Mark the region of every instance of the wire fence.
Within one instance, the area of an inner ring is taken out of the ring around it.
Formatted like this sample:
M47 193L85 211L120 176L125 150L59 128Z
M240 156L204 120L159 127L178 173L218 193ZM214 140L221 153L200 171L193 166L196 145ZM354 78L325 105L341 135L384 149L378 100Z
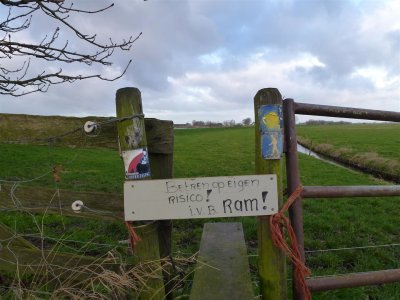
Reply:
M107 120L98 122L94 121L64 132L58 135L41 138L37 138L8 141L6 143L20 143L42 141L48 143L48 152L47 163L42 167L46 170L39 175L29 178L0 178L0 191L2 191L4 184L10 185L8 196L11 201L6 202L12 206L4 206L0 198L0 212L20 212L31 217L35 226L39 233L39 237L43 239L55 239L53 238L44 236L43 227L43 219L49 210L58 210L60 216L63 216L63 210L71 208L72 203L79 199L71 199L69 203L62 203L60 199L60 194L57 177L60 176L58 168L58 164L54 163L53 151L58 141L68 136L73 135L79 132L84 134L84 136L92 137L94 132L97 137L100 133L101 127L137 118L143 118L144 114L137 114L122 118L111 118ZM54 192L46 205L41 206L32 204L28 205L23 203L18 197L16 192L21 186L39 181L45 177L53 182ZM104 216L114 216L116 213L105 210L96 209L82 203L79 210L85 209L85 215ZM44 216L39 224L38 219L31 211L43 210ZM85 148L85 139L77 139L76 148ZM20 235L13 235L10 239L21 237ZM67 163L72 163L74 159L67 159ZM10 242L7 240L0 240L3 242ZM113 247L110 243L108 247ZM61 240L56 241L60 242Z
M95 248L101 252L106 253L109 251L117 249L128 250L130 247L128 240L121 240L114 243L100 242L93 241L93 239L85 241L75 239L63 238L59 238L47 235L44 229L45 224L44 220L46 215L49 210L58 210L61 217L63 216L63 211L70 208L73 203L80 199L71 199L69 203L63 203L60 199L60 192L57 180L57 176L61 172L57 168L54 157L54 148L60 140L68 136L80 134L77 137L79 144L75 145L78 149L84 147L87 138L98 137L101 133L101 127L107 126L136 118L143 118L144 114L136 114L131 116L122 118L111 118L105 121L88 123L57 135L40 138L25 139L9 141L6 143L19 143L44 142L48 144L48 163L44 166L45 172L31 178L16 179L4 178L0 178L0 192L5 184L12 185L8 195L14 205L7 207L3 206L0 198L0 212L8 213L13 212L20 212L29 215L38 233L16 233L6 238L0 240L0 245L5 245L12 252L11 243L19 238L30 239L38 239L40 242L40 250L45 250L45 241L49 241L56 245L68 248L72 251L79 251L84 252L88 248ZM46 206L29 205L23 204L17 196L16 192L19 187L23 185L38 181L47 177L54 181L54 193ZM400 246L400 244L395 242L375 245L362 245L358 246L323 249L305 250L306 255L329 253L343 251L349 251L384 248L395 248ZM101 216L115 216L115 212L97 209L82 203L80 208L85 210L86 215ZM6 260L0 257L0 260L12 264L19 264L17 255L14 253L14 260ZM39 218L31 211L41 209L45 212ZM193 255L193 253L178 251L173 255ZM65 164L72 163L78 156L74 156L72 159L68 158ZM6 290L10 287L0 285L0 289ZM258 257L258 254L249 254L248 257ZM61 225L65 229L64 220ZM314 276L313 278L323 277L321 276ZM42 294L49 294L47 291ZM191 281L186 279L182 281Z
M4 143L24 143L45 142L51 144L59 142L62 139L68 136L78 133L82 134L87 137L96 137L100 134L102 126L107 125L111 125L133 119L138 118L144 118L144 114L135 114L126 117L116 118L111 118L107 120L101 121L89 121L85 124L74 128L70 130L63 132L57 135L50 136L38 138L18 139L2 141Z
M25 286L24 274L19 271L24 268L37 269L39 273L43 270L57 281L62 280L58 272L66 273L61 264L53 261L50 255L59 255L60 250L80 259L81 255L106 257L110 255L119 257L121 251L126 254L130 252L129 240L120 239L118 234L105 239L104 236L80 236L81 226L89 225L93 227L98 226L79 218L72 222L66 222L63 212L71 209L71 205L75 202L80 201L77 211L84 211L86 216L115 216L115 212L104 209L99 209L73 198L61 201L59 183L65 171L61 169L61 165L71 165L78 156L77 149L85 148L87 140L101 136L103 127L137 118L143 118L144 114L137 114L131 116L91 122L56 135L40 138L19 139L5 141L12 144L43 142L47 144L47 157L40 168L40 174L25 172L17 176L6 175L6 177L0 179L0 213L10 218L3 219L11 228L1 227L0 250L0 265L15 266L15 273L10 280L0 275L0 283L11 280L10 285L0 285L0 296L11 293L18 298L24 298L27 293L34 295L54 295L54 291L50 292L42 291L40 286ZM23 187L43 182L43 180L50 184L53 190L46 205L35 205L34 201L20 198L18 191ZM65 158L65 162L60 164L55 147L66 137L73 137L75 142L74 147L70 147L72 154ZM37 262L26 263L26 259L19 256L23 248L14 248L22 239L27 246L31 242L38 250L32 251L33 258L37 256L41 259ZM57 211L60 218L53 219L49 217L50 210ZM65 227L72 225L77 234L69 234ZM79 238L64 238L65 233ZM77 268L76 274L88 271ZM118 283L126 281L126 277L120 277ZM125 239L128 238L124 227L121 223L124 233ZM102 275L97 273L88 276L88 278ZM117 273L106 273L110 276L117 276ZM24 232L23 228L29 228L28 233ZM112 229L116 229L115 225L110 224ZM105 240L105 242L96 242L97 237L100 241ZM61 237L53 236L58 232ZM38 214L33 211L43 210ZM38 277L35 270L33 277ZM119 258L115 261L125 262ZM4 199L8 198L6 206ZM107 226L101 221L102 226Z
M6 212L17 211L28 212L32 210L42 209L46 210L51 209L59 209L61 216L63 208L70 207L72 203L78 199L71 200L71 203L63 204L59 201L58 205L51 205L53 197L48 205L44 206L33 205L35 206L26 206L21 203L16 195L17 189L23 184L27 184L35 182L45 178L53 182L53 185L56 190L55 194L59 196L59 190L58 183L60 180L60 171L61 166L67 166L73 163L78 155L76 155L71 159L68 158L63 164L56 163L54 157L54 148L60 140L68 136L73 135L79 132L84 137L96 137L100 134L102 126L106 126L134 119L135 118L143 118L144 114L135 114L133 115L121 118L112 118L102 121L89 121L85 124L57 135L40 138L22 139L10 141L11 140L5 141L8 143L26 143L42 141L48 143L48 154L47 163L42 167L46 170L42 174L29 178L17 178L13 179L7 178L6 179L0 178L0 192L3 184L9 184L13 185L8 196L12 199L13 207L4 207L0 202L0 211ZM85 215L104 215L113 216L115 213L108 211L96 209L88 206L82 203L81 209L85 209ZM76 148L84 148L85 146L86 139L77 140Z

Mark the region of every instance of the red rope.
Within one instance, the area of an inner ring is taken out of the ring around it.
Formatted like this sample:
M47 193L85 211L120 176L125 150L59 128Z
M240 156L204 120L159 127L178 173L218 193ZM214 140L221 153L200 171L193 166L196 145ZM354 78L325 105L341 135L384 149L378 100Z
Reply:
M134 254L135 252L136 246L141 239L137 234L130 222L125 221L125 224L127 228L130 237L131 247Z
M53 166L52 173L53 173L53 177L55 181L56 182L60 182L61 180L60 171L61 173L62 166L60 165L56 166Z
M294 266L294 276L295 282L299 283L302 290L302 293L305 297L305 299L311 299L311 294L307 286L306 282L305 277L311 274L310 270L301 259L300 253L298 248L297 241L294 231L290 223L289 218L285 216L285 214L289 208L296 200L300 195L303 190L303 186L298 186L295 190L289 197L278 213L275 214L270 217L270 225L271 229L272 239L276 247L280 248L288 255L292 262ZM286 227L290 240L290 247L285 239L283 231L283 227Z

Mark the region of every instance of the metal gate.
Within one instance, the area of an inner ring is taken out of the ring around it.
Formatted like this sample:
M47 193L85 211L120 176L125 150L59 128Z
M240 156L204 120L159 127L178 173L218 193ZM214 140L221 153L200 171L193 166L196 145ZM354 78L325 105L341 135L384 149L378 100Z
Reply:
M283 111L286 152L287 188L289 196L300 184L299 169L297 149L297 140L295 128L295 114L312 115L334 117L359 119L385 121L400 122L400 113L396 112L372 110L320 105L297 103L292 99L287 99L283 101ZM296 235L302 261L305 262L303 221L302 198L327 198L350 197L398 196L400 196L400 185L386 185L384 186L305 186L301 195L290 208L289 212L290 216L290 220ZM310 278L306 280L307 285L311 292L323 291L344 288L389 283L400 282L400 269L385 270L326 277ZM293 279L294 284L293 289L295 299L305 299L302 290Z

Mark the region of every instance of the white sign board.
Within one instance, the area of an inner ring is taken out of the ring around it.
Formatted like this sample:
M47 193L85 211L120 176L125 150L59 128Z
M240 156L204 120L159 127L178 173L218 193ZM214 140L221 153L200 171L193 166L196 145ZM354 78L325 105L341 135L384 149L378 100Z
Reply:
M204 218L226 217L271 215L278 212L277 182L276 175L250 175L248 176L220 177L212 177L181 179L127 181L124 185L124 197L125 221Z

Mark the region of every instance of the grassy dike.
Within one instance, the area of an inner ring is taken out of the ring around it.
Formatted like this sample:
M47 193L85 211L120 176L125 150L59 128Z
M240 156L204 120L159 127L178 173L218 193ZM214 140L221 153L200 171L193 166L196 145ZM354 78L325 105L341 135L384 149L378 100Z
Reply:
M312 199L304 201L304 222L306 250L333 249L385 244L400 243L400 219L397 213L400 205L399 196L389 198ZM86 191L121 192L123 179L121 173L122 166L116 150L91 148L82 150L82 138L78 137L67 146L41 146L6 144L0 144L0 178L9 180L34 178L46 172L55 163L63 165L59 187L68 189ZM218 129L203 129L175 130L174 177L182 177L245 175L254 173L254 128L222 128ZM307 262L313 272L313 276L317 276L396 268L400 268L400 247L381 247L376 248L307 253ZM122 224L115 222L101 222L76 218L70 218L54 215L43 219L45 235L56 238L62 237L83 242L93 241L103 243L115 244L126 236L126 231ZM386 184L367 175L361 175L349 170L322 162L305 155L300 155L300 171L302 183L306 185L347 185ZM211 220L182 220L174 222L174 252L176 256L188 256L198 251L203 222ZM341 290L315 294L313 299L398 299L400 295L400 283L380 286ZM240 218L243 223L251 268L254 272L254 285L257 290L256 270L257 250L256 226L255 217ZM16 229L20 233L38 233L30 216L19 213L1 211L0 221ZM29 185L55 187L51 174L39 180L22 184ZM184 300L190 289L190 281L176 293ZM108 249L90 246L84 250L91 254L102 253ZM81 245L68 244L63 251L79 251ZM227 221L227 219L214 219L213 222ZM41 216L37 215L37 220L41 222Z
M312 150L338 161L393 181L400 182L400 124L388 123L379 124L348 124L326 125L300 125L297 129L299 143Z

